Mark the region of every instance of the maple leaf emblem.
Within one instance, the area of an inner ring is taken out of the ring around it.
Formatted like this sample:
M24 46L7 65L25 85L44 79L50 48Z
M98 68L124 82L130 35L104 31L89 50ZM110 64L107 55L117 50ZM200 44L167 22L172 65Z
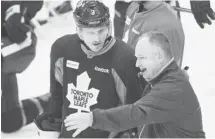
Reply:
M78 110L79 113L82 110L90 112L90 106L97 104L97 99L99 92L99 90L94 88L92 88L88 90L91 80L88 75L86 71L81 74L77 76L77 86L75 87L73 83L69 83L68 86L67 95L66 97L70 102L69 108L73 108Z

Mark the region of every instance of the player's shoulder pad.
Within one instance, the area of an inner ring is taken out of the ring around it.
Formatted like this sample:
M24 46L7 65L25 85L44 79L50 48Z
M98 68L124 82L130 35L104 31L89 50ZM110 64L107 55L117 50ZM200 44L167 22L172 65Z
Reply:
M53 52L54 51L58 52L66 50L72 45L70 44L74 44L79 42L79 38L77 34L68 34L70 35L65 35L57 39L52 45L51 51Z
M132 55L134 54L134 50L135 49L131 48L131 46L124 42L124 41L116 39L117 40L116 43L117 48L116 46L116 51L122 53L121 55L123 56Z
M124 59L124 60L133 59L135 58L134 53L134 49L133 49L127 44L121 40L118 40L117 38L116 43L116 47L113 48L115 48L114 51L115 54L114 54L116 61L120 60L120 61Z

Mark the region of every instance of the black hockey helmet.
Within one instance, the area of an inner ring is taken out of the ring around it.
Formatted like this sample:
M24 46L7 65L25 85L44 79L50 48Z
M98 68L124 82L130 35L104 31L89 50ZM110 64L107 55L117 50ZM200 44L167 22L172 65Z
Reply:
M87 28L92 27L98 27L103 25L109 22L110 15L109 10L101 1L97 0L80 0L77 4L76 8L73 14L75 21L78 27L83 27Z

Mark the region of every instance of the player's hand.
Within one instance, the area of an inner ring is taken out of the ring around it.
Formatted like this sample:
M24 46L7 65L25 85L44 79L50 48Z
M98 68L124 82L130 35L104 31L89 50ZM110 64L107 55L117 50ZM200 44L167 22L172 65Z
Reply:
M211 20L209 19L215 20L215 14L210 5L210 1L194 1L190 0L191 8L191 9L196 21L201 28L204 28L204 23L206 23L210 25L212 24Z
M67 131L73 130L77 129L76 130L72 136L75 137L79 134L84 130L92 125L93 119L92 113L88 113L76 112L78 113L70 114L69 117L68 115L64 121L65 126Z
M30 31L29 27L27 27L25 23L24 18L20 12L20 7L17 5L15 5L11 7L6 11L5 21L4 25L6 32L8 36L11 40L11 41L15 43L19 43L23 42L26 38L26 33Z
M24 19L25 17L25 22L28 23L29 23L32 18L34 18L38 11L42 8L43 4L43 1L24 1L22 5L21 3L21 9L23 13Z
M54 118L52 114L46 112L42 114L38 116L37 116L34 122L37 126L40 129L44 131L60 131L62 122L62 120L58 118Z

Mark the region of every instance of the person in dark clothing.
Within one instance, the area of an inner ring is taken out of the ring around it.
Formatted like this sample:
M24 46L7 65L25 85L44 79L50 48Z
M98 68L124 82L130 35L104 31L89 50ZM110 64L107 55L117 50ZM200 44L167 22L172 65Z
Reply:
M65 120L67 116L73 113L84 111L89 112L97 108L108 109L124 104L131 104L140 98L141 88L137 76L138 70L135 66L135 61L134 50L122 41L116 39L111 35L112 33L111 22L109 10L105 5L98 0L83 0L78 2L77 6L73 14L77 28L77 34L66 35L56 40L51 49L51 72L50 77L51 107L49 111L38 116L35 121L36 125L43 131L54 133L55 130L60 132L59 138L72 138L75 131L67 131L64 123L60 123L60 121ZM88 128L76 137L81 138L107 138L111 132L99 130Z
M196 95L191 85L175 61L171 52L171 43L164 34L151 31L140 36L135 51L135 56L137 57L136 66L140 68L140 73L138 74L147 80L148 84L142 94L142 97L137 101L135 103L104 110L102 109L96 109L89 113L77 113L69 115L64 121L64 123L68 131L76 129L78 133L90 126L90 128L113 132L117 132L136 127L138 128L138 137L141 138L205 138L205 134L203 130L201 108Z
M1 1L1 25L2 23L1 32L1 89L2 93L1 98L1 131L6 133L10 133L18 130L22 127L28 124L33 122L34 118L45 110L48 105L48 99L50 95L49 93L44 95L33 98L27 99L20 101L19 96L17 78L16 74L21 73L27 68L34 58L35 56L37 38L30 26L30 21L40 9L43 3L42 1Z

